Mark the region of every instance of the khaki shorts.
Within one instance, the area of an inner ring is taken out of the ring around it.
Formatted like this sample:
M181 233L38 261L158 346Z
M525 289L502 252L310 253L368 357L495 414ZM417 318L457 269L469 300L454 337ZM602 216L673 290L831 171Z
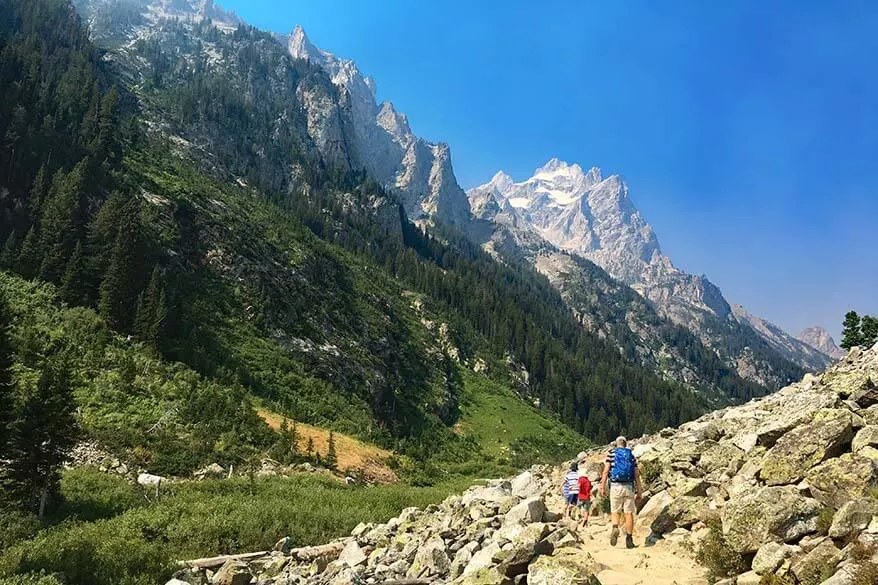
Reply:
M610 503L611 513L633 513L636 511L635 500L635 490L633 485L627 484L611 483L610 488Z

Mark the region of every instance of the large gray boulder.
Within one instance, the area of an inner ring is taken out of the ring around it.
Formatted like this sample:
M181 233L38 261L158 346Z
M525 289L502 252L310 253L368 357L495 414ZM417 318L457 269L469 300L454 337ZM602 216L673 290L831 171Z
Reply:
M423 578L427 576L443 576L449 573L451 566L451 561L448 556L447 548L444 542L441 538L433 538L422 545L419 549L412 564L407 573L408 576L414 578Z
M213 577L212 585L249 585L252 579L252 574L247 564L241 561L228 560Z
M873 424L869 424L858 431L852 442L851 450L855 453L859 452L866 447L878 447L878 425Z
M743 553L756 552L762 544L769 541L794 542L807 534L815 532L817 528L817 516L822 505L816 499L803 497L794 486L770 486L756 489L728 502L721 513L723 532L729 544L736 552Z
M575 548L563 548L551 556L540 556L528 567L527 580L527 585L602 585L595 575L601 567L595 561L589 553Z
M529 523L540 522L547 509L542 497L532 497L523 501L514 507L505 514L505 522Z
M533 473L529 471L525 471L514 478L511 483L511 494L516 497L524 499L538 496L542 491L542 485L538 478L535 477Z
M808 470L825 459L836 455L845 444L850 442L853 436L852 413L845 409L825 409L816 412L811 422L793 429L778 439L776 443L767 453L760 475L767 485L784 485L794 483L802 479Z
M641 530L645 529L655 533L655 531L651 526L658 516L675 500L666 489L652 496L646 503L637 515L636 524L637 528Z
M868 527L873 517L878 515L878 501L870 498L861 498L849 501L842 505L834 516L828 535L834 539L841 539L857 535Z
M878 462L868 458L848 453L839 457L828 460L809 471L806 475L806 480L814 497L825 505L835 509L839 508L848 501L867 496L878 483Z
M794 560L790 569L800 583L819 583L823 581L822 576L827 574L831 576L835 573L835 569L841 558L841 552L834 544L831 539L825 539L816 547L806 554Z
M753 571L760 575L766 575L774 574L781 566L785 560L800 552L799 547L777 542L767 542L759 548L752 562L752 567Z

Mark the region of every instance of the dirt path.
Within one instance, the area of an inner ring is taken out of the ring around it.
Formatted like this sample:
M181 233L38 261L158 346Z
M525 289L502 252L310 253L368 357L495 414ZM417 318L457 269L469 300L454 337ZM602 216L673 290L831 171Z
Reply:
M620 537L616 547L611 547L609 543L610 530L609 515L601 515L591 519L588 527L578 529L583 540L582 549L590 553L594 559L606 568L597 575L602 585L707 585L708 581L704 570L696 564L691 554L678 545L668 541L662 540L652 546L644 546L644 541L647 535L638 533L636 527L634 538L637 548L628 550L624 545L624 537ZM553 511L560 513L563 509L563 501L559 495L547 496L547 505Z

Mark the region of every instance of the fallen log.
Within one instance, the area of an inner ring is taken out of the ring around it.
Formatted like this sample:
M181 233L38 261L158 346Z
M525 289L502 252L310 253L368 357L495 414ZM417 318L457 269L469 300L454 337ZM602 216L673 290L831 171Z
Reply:
M229 555L224 555L188 560L177 561L177 565L185 568L210 569L220 567L229 561L246 561L268 556L272 551L259 551L248 553ZM335 542L324 545L309 546L292 549L285 555L296 561L304 562L327 556L338 556L345 546L345 542Z
M223 566L228 561L242 561L255 559L268 555L270 551L255 552L232 555L226 555L188 560L177 561L178 566L189 568L204 569L210 569Z

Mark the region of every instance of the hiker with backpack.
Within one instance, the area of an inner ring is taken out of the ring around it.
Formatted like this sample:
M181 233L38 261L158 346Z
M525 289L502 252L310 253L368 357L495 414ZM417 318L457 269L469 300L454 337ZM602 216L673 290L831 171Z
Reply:
M642 489L640 473L634 455L627 445L627 439L621 436L616 439L613 447L608 452L601 479L601 494L606 498L609 490L612 526L610 540L611 546L616 546L623 514L626 548L634 548L633 538L634 516L636 508L636 502L642 498Z
M562 486L562 491L565 501L565 511L564 516L572 519L577 507L579 495L579 483L578 462L574 461L570 464L569 471L565 474Z

